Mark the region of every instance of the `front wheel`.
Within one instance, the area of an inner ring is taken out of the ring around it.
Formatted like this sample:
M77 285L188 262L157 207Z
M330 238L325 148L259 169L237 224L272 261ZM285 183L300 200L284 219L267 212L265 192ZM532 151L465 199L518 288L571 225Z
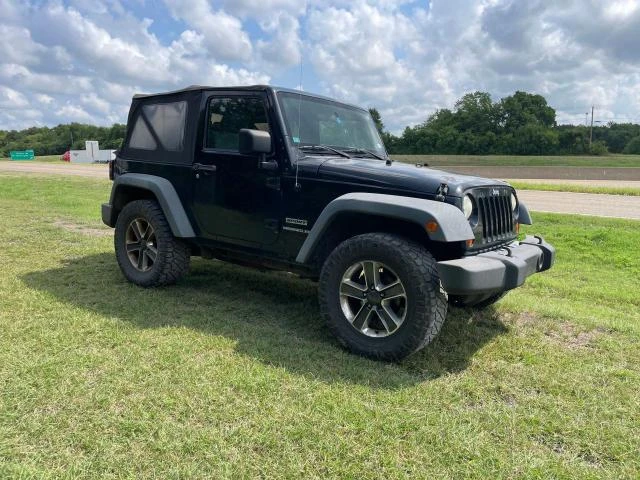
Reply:
M370 358L395 361L403 358L419 350L432 341L441 329L447 314L447 294L442 288L433 256L421 245L399 236L385 233L371 233L354 237L343 242L329 255L322 268L319 284L319 299L321 311L330 329L342 344L353 352Z

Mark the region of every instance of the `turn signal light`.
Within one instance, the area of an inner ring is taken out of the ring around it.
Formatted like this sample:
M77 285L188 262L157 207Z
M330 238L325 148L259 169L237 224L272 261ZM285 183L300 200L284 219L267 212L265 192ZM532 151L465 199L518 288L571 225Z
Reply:
M426 231L430 233L433 233L437 231L438 230L438 226L437 222L433 221L430 221L425 224Z
M473 246L474 242L474 240L472 239L468 239L470 240L466 240L466 244L467 248L471 248Z

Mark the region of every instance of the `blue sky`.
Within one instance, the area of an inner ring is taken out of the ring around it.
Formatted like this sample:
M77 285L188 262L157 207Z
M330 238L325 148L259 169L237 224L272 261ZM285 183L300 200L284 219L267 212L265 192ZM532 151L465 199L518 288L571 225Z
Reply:
M104 125L125 121L130 98L134 93L170 90L193 84L228 85L267 83L297 88L303 63L303 89L366 106L378 107L387 126L393 133L423 121L438 108L451 108L462 94L477 90L488 91L496 99L520 90L543 94L557 111L559 123L581 123L593 103L596 107L596 120L640 122L640 0L562 0L557 2L504 0L319 0L0 0L0 130L77 121Z

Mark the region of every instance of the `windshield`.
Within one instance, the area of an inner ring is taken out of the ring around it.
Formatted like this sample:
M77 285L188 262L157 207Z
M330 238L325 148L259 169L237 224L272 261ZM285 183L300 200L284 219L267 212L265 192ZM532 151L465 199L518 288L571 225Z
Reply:
M279 92L278 97L288 134L294 144L302 147L310 145L322 145L334 147L343 150L355 149L372 152L386 158L386 152L369 112L328 100L287 92Z

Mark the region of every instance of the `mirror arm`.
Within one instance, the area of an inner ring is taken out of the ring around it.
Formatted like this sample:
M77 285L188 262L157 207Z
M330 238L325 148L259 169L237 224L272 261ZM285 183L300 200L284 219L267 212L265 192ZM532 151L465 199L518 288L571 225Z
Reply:
M265 153L260 153L258 159L258 168L263 170L267 170L274 171L278 169L278 165L277 161L273 160L268 162L266 158L267 154Z

